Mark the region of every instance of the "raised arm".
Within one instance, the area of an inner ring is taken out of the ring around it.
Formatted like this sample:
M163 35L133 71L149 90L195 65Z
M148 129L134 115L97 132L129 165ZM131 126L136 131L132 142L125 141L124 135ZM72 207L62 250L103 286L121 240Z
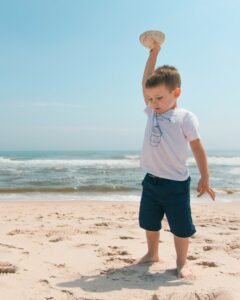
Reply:
M153 72L155 68L156 63L158 54L160 50L160 46L157 44L156 43L154 48L150 50L148 59L146 63L146 64L142 81L143 94L146 105L148 104L147 95L146 97L145 83L147 79Z

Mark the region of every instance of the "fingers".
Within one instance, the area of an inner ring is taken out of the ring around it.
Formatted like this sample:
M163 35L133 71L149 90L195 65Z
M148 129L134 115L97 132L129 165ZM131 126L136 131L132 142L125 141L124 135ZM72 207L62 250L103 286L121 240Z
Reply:
M197 188L197 192L201 192L201 191L203 188L201 184L199 183Z
M213 201L215 201L215 197L216 195L214 191L209 187L198 187L197 191L200 192L197 196L198 197L202 196L206 191L208 194L209 194Z
M198 197L202 196L205 192L204 189L201 189L200 193L196 196ZM198 192L199 192L199 191L198 190Z
M155 41L154 41L152 49L149 51L157 51L158 52L160 50L161 46Z
M216 195L214 191L210 188L209 187L208 192L211 197L213 201L215 201L215 197Z

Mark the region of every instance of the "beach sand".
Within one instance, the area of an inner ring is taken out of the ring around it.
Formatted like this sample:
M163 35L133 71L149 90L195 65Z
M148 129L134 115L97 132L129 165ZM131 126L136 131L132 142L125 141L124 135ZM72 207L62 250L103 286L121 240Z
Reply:
M145 231L138 226L138 215L139 203L131 202L70 201L58 202L4 202L0 202L0 300L7 300L110 300L173 300L180 299L189 300L214 299L223 300L240 300L240 202L224 203L212 202L210 199L208 204L192 204L192 214L197 232L190 240L188 263L196 278L193 282L176 278L175 261L176 257L172 235L164 218L159 247L159 256L165 262L149 263L138 265L131 265L134 261L144 255L147 249Z

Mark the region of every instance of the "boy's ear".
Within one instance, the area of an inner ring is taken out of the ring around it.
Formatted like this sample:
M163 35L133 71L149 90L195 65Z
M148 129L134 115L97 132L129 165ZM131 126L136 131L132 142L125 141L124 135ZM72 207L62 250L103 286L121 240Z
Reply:
M176 88L174 91L174 95L176 98L179 97L181 93L181 89L180 88Z

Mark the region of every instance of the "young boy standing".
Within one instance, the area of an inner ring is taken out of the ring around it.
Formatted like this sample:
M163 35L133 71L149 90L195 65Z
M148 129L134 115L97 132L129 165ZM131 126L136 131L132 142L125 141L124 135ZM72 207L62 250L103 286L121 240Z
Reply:
M198 197L207 192L214 201L215 193L209 185L209 175L206 155L198 129L198 119L193 113L185 109L177 108L177 99L180 95L181 91L181 79L177 69L173 67L165 65L154 70L158 54L160 50L160 46L156 44L150 52L145 69L142 83L144 99L146 104L145 112L148 117L141 156L141 166L146 173L142 184L143 188L139 211L139 223L140 227L146 230L146 234L148 249L148 253L135 263L154 262L159 261L158 248L160 234L161 224L164 214L166 214L170 229L174 236L174 241L176 252L177 275L179 278L194 279L193 273L187 266L186 262L189 243L189 237L193 235L196 231L191 217L190 198L190 184L191 178L186 164L188 144L189 143L201 175L198 185L197 191L199 192Z

